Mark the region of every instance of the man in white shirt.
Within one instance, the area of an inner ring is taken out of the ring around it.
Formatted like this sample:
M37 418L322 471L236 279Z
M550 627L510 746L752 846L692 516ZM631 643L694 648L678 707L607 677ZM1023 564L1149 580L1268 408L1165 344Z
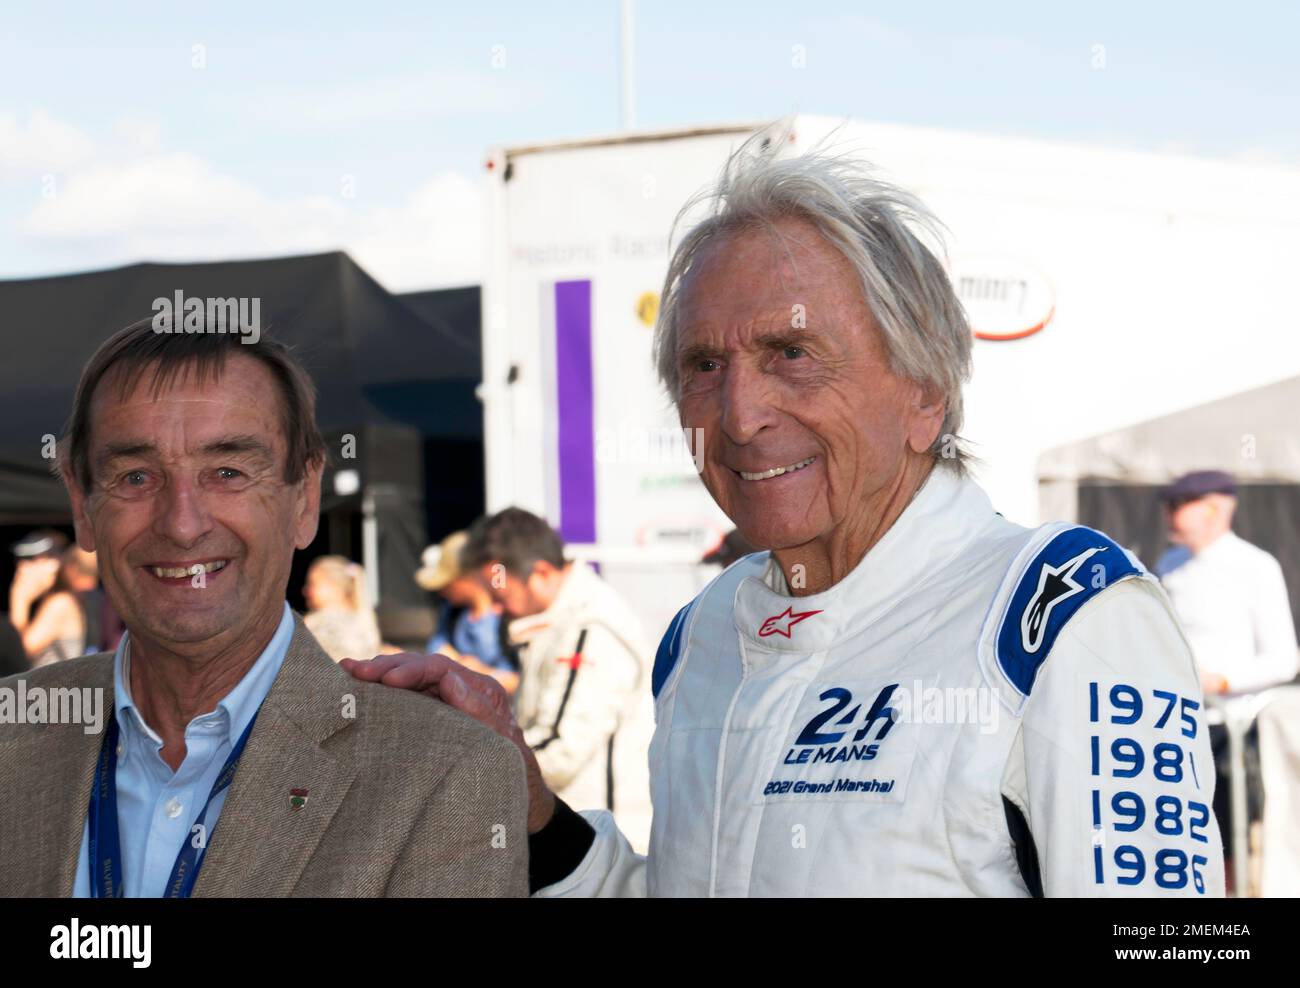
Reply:
M1236 695L1257 692L1291 681L1297 670L1297 644L1288 595L1281 567L1272 555L1237 536L1230 528L1237 503L1235 478L1222 471L1199 471L1182 476L1161 490L1173 549L1156 567L1189 641L1205 695ZM1228 856L1231 852L1230 767L1226 727L1211 720L1209 731L1218 777L1213 805ZM1244 755L1248 820L1258 820L1263 808L1257 735L1253 726L1246 736Z
M1190 643L1206 695L1256 692L1290 681L1297 672L1297 641L1282 568L1272 555L1235 535L1230 528L1237 502L1235 481L1227 472L1203 471L1185 475L1161 491L1168 515L1170 540L1189 552L1180 566L1159 574Z

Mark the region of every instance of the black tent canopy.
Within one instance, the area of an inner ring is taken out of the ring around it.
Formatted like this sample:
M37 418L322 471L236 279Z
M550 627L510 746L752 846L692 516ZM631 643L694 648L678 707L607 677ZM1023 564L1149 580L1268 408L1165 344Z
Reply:
M404 293L397 296L425 322L434 327L451 341L443 354L444 368L449 377L458 380L479 380L481 376L481 337L479 331L481 320L481 289L477 286L471 286Z

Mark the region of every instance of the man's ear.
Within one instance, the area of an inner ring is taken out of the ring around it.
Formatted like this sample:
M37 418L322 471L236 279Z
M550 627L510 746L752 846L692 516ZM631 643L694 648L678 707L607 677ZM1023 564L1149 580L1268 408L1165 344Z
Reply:
M938 438L946 415L946 404L940 391L937 387L913 384L909 408L910 413L907 438L909 447L913 452L924 453L931 449Z
M303 475L298 484L295 524L296 528L295 547L300 550L307 548L315 538L319 525L322 481L324 465L324 457L318 457L306 464Z
M59 474L68 494L71 503L76 540L79 547L88 552L96 552L93 530L87 512L89 498L75 477L67 462L60 465Z

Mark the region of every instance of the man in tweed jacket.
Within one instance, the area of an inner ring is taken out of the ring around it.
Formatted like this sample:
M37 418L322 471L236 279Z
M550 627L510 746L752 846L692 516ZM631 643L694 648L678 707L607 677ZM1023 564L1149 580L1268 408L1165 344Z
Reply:
M255 343L219 333L169 334L143 320L110 338L87 364L60 450L60 469L71 498L79 544L98 553L105 588L128 628L118 652L85 656L0 681L0 896L498 896L527 894L526 792L522 760L512 744L457 711L405 693L356 682L332 662L284 601L293 551L311 544L316 530L325 449L315 425L312 382L286 348L264 336Z

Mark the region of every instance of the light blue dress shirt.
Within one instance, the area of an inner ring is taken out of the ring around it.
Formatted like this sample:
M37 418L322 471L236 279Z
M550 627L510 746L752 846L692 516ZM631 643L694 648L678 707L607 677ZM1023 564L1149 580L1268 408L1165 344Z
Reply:
M129 631L116 649L114 664L115 715L120 729L116 779L124 893L129 897L161 897L183 843L192 839L197 817L235 743L257 713L280 670L294 631L294 617L286 602L281 621L269 644L235 688L210 712L194 718L185 728L186 755L175 774L161 757L162 739L141 717L130 694ZM84 825L73 894L76 899L90 897L88 821ZM213 800L206 817L207 838L210 842L229 787Z

